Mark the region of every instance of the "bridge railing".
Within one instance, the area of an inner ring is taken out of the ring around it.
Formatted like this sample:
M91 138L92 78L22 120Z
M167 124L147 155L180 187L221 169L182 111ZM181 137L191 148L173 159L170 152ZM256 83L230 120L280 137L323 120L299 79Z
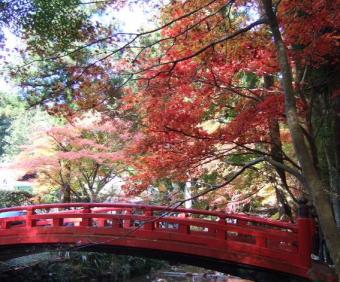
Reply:
M51 227L62 229L73 228L79 228L84 233L88 229L98 229L127 231L126 236L133 233L143 234L147 237L159 236L170 233L179 235L176 240L194 242L206 242L220 248L234 249L236 251L242 251L246 248L247 252L269 258L285 260L293 264L297 264L303 267L309 267L314 231L314 222L307 216L300 216L295 224L240 214L229 214L218 212L193 209L175 208L159 206L140 205L125 203L65 203L63 204L48 204L0 209L0 239L11 231L19 228L30 229L37 229L42 228L46 231Z

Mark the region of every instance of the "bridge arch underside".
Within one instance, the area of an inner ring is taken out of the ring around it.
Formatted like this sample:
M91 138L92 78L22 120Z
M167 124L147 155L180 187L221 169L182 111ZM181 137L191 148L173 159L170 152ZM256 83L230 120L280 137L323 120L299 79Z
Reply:
M34 234L26 234L22 229L22 234L16 230L16 236L10 236L2 240L0 248L0 259L3 260L7 259L44 251L53 251L102 252L108 253L139 256L166 260L172 263L182 263L194 265L211 269L259 282L270 281L280 282L287 281L295 282L309 281L308 279L299 275L292 275L292 265L288 265L277 261L267 260L262 256L249 255L246 250L235 251L235 245L231 250L226 252L225 248L219 248L218 244L213 247L208 245L205 237L200 245L196 239L193 243L181 242L180 238L181 234L167 234L162 238L145 238L145 234L143 231L143 236L138 236L139 231L134 231L133 234L122 234L121 236L86 235L81 235L80 230L73 230L77 233L59 234L42 234L38 232Z

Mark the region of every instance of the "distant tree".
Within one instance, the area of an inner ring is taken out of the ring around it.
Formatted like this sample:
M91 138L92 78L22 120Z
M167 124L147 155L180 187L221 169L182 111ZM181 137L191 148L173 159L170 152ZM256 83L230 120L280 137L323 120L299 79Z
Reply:
M4 144L3 151L3 159L8 161L12 160L23 150L25 146L31 144L31 138L36 131L45 129L46 130L50 128L57 123L57 119L52 117L45 111L38 108L29 110L25 110L23 106L20 111L18 107L16 114L12 118L10 124L5 131L6 135L3 139Z
M62 202L69 202L73 199L80 201L96 201L100 200L99 194L105 186L117 176L123 174L125 167L123 162L124 158L122 150L133 138L133 134L129 133L129 125L117 119L112 120L106 118L99 114L88 114L79 118L73 118L71 122L63 126L55 127L45 131L41 131L34 139L32 145L27 147L18 160L18 164L31 172L36 172L38 175L38 182L42 185L46 186L51 190L56 190L60 192Z
M55 47L59 50L67 48L74 44L75 40L80 39L83 35L83 30L90 26L88 19L89 14L81 8L81 0L53 0L49 1L39 0L5 0L1 2L0 11L0 28L9 28L19 36L24 34L29 40L28 42L30 46L38 51L49 46L53 42Z
M108 101L113 101L108 96L114 96L115 92L114 85L119 84L117 73L107 71L108 66L104 60L101 64L99 59L109 52L110 44L118 35L113 33L118 29L113 19L109 25L103 23L99 20L93 20L97 15L99 19L107 7L118 7L125 0L93 1L67 0L21 0L9 1L5 0L0 7L0 26L8 28L13 32L24 42L23 46L18 48L18 54L21 58L19 65L7 60L6 56L2 57L13 80L22 87L21 95L26 98L30 105L47 105L52 108L56 108L59 112L76 109L80 107L90 108ZM105 95L105 101L98 98L103 91L112 95ZM93 93L99 93L95 100ZM70 106L66 110L65 105Z
M12 124L17 117L24 112L25 106L25 102L19 99L17 95L10 94L8 93L0 92L0 158L3 158L6 148L8 140L10 133L10 128Z
M33 196L31 193L23 191L14 191L2 190L0 194L0 208L8 207L25 205L32 204L33 202Z

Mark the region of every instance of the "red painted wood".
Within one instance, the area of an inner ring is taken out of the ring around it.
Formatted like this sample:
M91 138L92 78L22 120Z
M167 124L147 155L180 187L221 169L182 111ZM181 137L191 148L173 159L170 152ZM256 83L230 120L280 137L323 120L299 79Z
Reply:
M313 220L309 218L299 218L297 224L288 223L239 214L228 214L194 209L172 208L156 206L128 204L88 203L69 203L16 207L0 209L0 214L10 211L26 212L26 215L0 218L0 245L62 243L82 245L91 243L152 249L214 258L288 273L301 276L307 277L311 264L312 237L315 229Z

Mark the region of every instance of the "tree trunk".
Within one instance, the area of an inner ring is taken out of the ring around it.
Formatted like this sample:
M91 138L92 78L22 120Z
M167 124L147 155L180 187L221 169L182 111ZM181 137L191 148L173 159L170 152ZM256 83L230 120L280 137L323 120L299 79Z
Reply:
M285 171L282 168L275 166L275 170L279 177L279 181L278 185L281 186L275 188L276 195L278 206L280 219L283 216L288 218L292 220L292 211L290 206L283 191L284 189L287 190L289 189L287 184ZM271 144L270 145L270 154L274 161L278 162L283 164L282 143L280 137L280 131L279 124L278 120L274 118L269 120L269 132ZM269 89L273 86L274 82L274 78L268 75L264 75L264 88Z
M304 138L298 118L293 87L293 81L291 68L285 46L281 34L276 16L273 11L272 0L262 0L267 18L268 23L271 29L277 51L282 78L281 80L285 96L285 109L288 125L292 138L296 154L298 159L310 193L312 201L318 216L320 226L324 234L326 242L329 248L331 257L334 263L337 274L340 280L340 240L328 195L329 187L324 187L318 174L316 169L313 164L313 160Z
M184 190L184 199L190 199L192 197L191 188L192 184L190 179L185 183ZM192 208L192 200L189 200L185 202L185 208L190 209Z
M328 168L330 191L330 199L333 207L333 211L337 227L340 231L340 201L339 197L340 189L340 183L339 166L338 161L336 157L336 153L334 143L332 142L324 146L324 150L328 166L326 167ZM334 140L329 140L332 141Z
M71 180L71 167L66 163L64 167L65 167L65 175L66 176L62 177L62 199L61 199L63 203L67 203L71 202L71 188L70 184Z
M67 183L66 182L63 186L62 193L62 201L63 203L67 203L71 202L71 189L69 184Z
M275 170L278 176L279 176L278 187L276 187L276 194L277 200L279 204L279 209L280 217L283 216L287 217L291 220L293 219L292 210L283 191L286 190L287 192L289 188L288 186L285 172L282 168L275 166ZM270 139L271 137L270 153L274 161L278 162L282 164L284 163L283 159L282 150L282 146L279 129L279 125L277 120L271 120L270 129Z
M332 180L331 180L334 185L332 185L332 191L335 195L332 197L333 201L333 207L336 221L338 230L340 231L340 98L338 95L336 99L335 114L336 117L335 122L335 134L334 138L335 146L335 153L334 151L335 157L335 167L333 171L332 172Z
M327 162L328 173L329 183L331 190L330 197L331 195L331 202L333 207L333 211L337 226L337 227L340 232L340 96L335 94L340 90L340 80L335 80L337 81L333 81L332 85L328 85L330 89L328 97L329 101L327 101L329 106L325 109L328 112L325 123L327 123L327 130L325 143L323 147ZM335 71L335 77L338 77L340 74L339 66Z

